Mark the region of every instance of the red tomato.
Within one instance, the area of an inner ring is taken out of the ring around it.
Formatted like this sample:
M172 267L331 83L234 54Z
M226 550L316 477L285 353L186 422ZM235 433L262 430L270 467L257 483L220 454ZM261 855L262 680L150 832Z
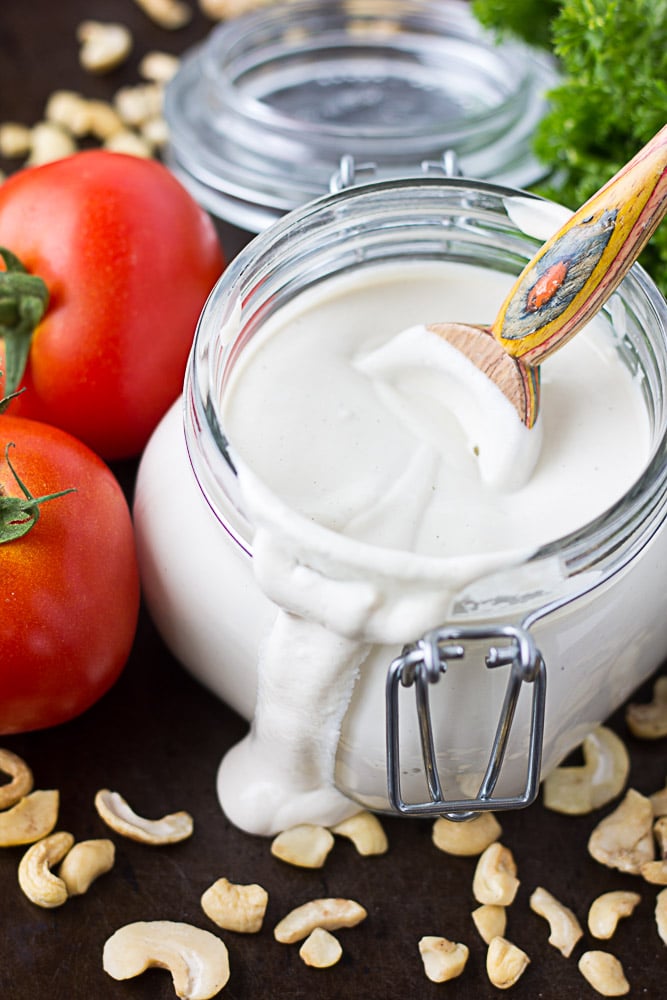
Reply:
M186 362L199 313L224 264L213 222L165 167L155 161L94 149L42 166L21 170L0 185L0 244L17 256L29 273L40 275L50 293L46 312L34 333L23 384L28 390L11 403L11 413L57 425L74 434L107 460L137 456L164 412L181 392ZM4 352L0 344L0 371L5 369Z
M0 598L2 610L0 633L0 734L15 733L51 726L74 717L92 705L116 680L127 660L135 634L139 607L139 581L129 507L118 482L104 462L81 442L55 427L7 415L0 417L0 516L3 498L24 496L6 460L5 449L10 442L9 461L30 494L36 498L74 487L75 491L43 502L38 520L24 536L0 544Z

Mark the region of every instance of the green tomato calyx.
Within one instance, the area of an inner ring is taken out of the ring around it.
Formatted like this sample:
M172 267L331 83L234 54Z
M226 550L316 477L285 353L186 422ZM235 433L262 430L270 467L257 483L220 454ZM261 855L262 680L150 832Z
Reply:
M40 516L40 504L76 491L72 488L39 497L34 497L22 481L12 464L9 455L10 448L16 445L11 442L6 445L5 452L5 460L15 481L23 492L23 498L6 495L0 486L0 544L17 539L25 535L34 527Z
M1 413L15 395L24 373L30 350L32 335L47 309L49 297L48 289L42 278L28 272L18 257L4 247L0 247L0 256L7 270L0 271L0 337L5 347L5 397L0 403Z

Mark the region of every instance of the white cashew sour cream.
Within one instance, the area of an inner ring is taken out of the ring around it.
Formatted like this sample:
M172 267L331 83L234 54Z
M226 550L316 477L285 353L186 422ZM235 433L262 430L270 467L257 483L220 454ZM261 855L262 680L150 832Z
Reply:
M545 603L563 576L557 556L530 570L531 554L593 521L623 497L641 475L650 457L650 424L639 375L622 362L605 318L598 317L542 366L541 409L536 427L528 431L501 392L465 358L424 326L442 321L491 322L514 278L510 275L454 261L392 261L347 270L314 284L268 316L234 359L218 407L240 491L242 514L251 526L250 557L217 520L193 478L182 437L180 404L167 415L142 459L135 508L139 554L148 605L168 645L194 675L251 721L247 736L225 754L218 775L218 799L231 822L252 833L270 835L304 821L330 826L362 807L386 809L383 687L388 665L404 644L475 607L476 620L520 621L525 605ZM666 629L650 591L665 577L656 553L635 576L628 573L600 599L587 597L535 631L550 677L544 764L551 768L657 664L667 645ZM480 664L449 667L438 749L451 796L474 793L485 767L505 680ZM405 724L405 775L422 787L415 722ZM505 777L511 789L525 767L525 732L510 750ZM608 613L623 637L641 629L630 658L617 636L607 634ZM512 572L522 573L516 613L510 592Z

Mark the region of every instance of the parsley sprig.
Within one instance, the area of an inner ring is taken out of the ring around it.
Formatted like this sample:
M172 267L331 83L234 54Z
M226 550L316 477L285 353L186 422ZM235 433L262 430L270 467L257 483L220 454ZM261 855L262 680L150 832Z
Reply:
M536 154L550 171L549 180L539 187L540 192L573 208L582 204L667 123L667 0L473 0L473 10L481 23L501 33L517 34L532 43L550 48L560 65L563 80L550 94L550 109L538 128L534 142ZM663 292L667 295L667 226L662 225L640 259Z

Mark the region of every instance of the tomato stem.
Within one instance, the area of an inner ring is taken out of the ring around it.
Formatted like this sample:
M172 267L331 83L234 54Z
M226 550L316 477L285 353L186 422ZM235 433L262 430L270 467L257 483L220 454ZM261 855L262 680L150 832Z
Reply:
M5 397L0 403L0 413L4 411L15 393L23 377L29 354L33 332L45 313L49 298L48 288L42 278L28 272L18 257L6 248L0 246L0 254L6 270L0 272L0 339L4 341L5 351Z
M13 466L9 457L9 449L16 446L13 442L9 442L5 449L5 459L14 479L24 495L24 498L5 495L0 485L0 544L14 540L25 535L34 527L40 516L40 504L76 491L72 488L39 497L34 497L21 479Z

